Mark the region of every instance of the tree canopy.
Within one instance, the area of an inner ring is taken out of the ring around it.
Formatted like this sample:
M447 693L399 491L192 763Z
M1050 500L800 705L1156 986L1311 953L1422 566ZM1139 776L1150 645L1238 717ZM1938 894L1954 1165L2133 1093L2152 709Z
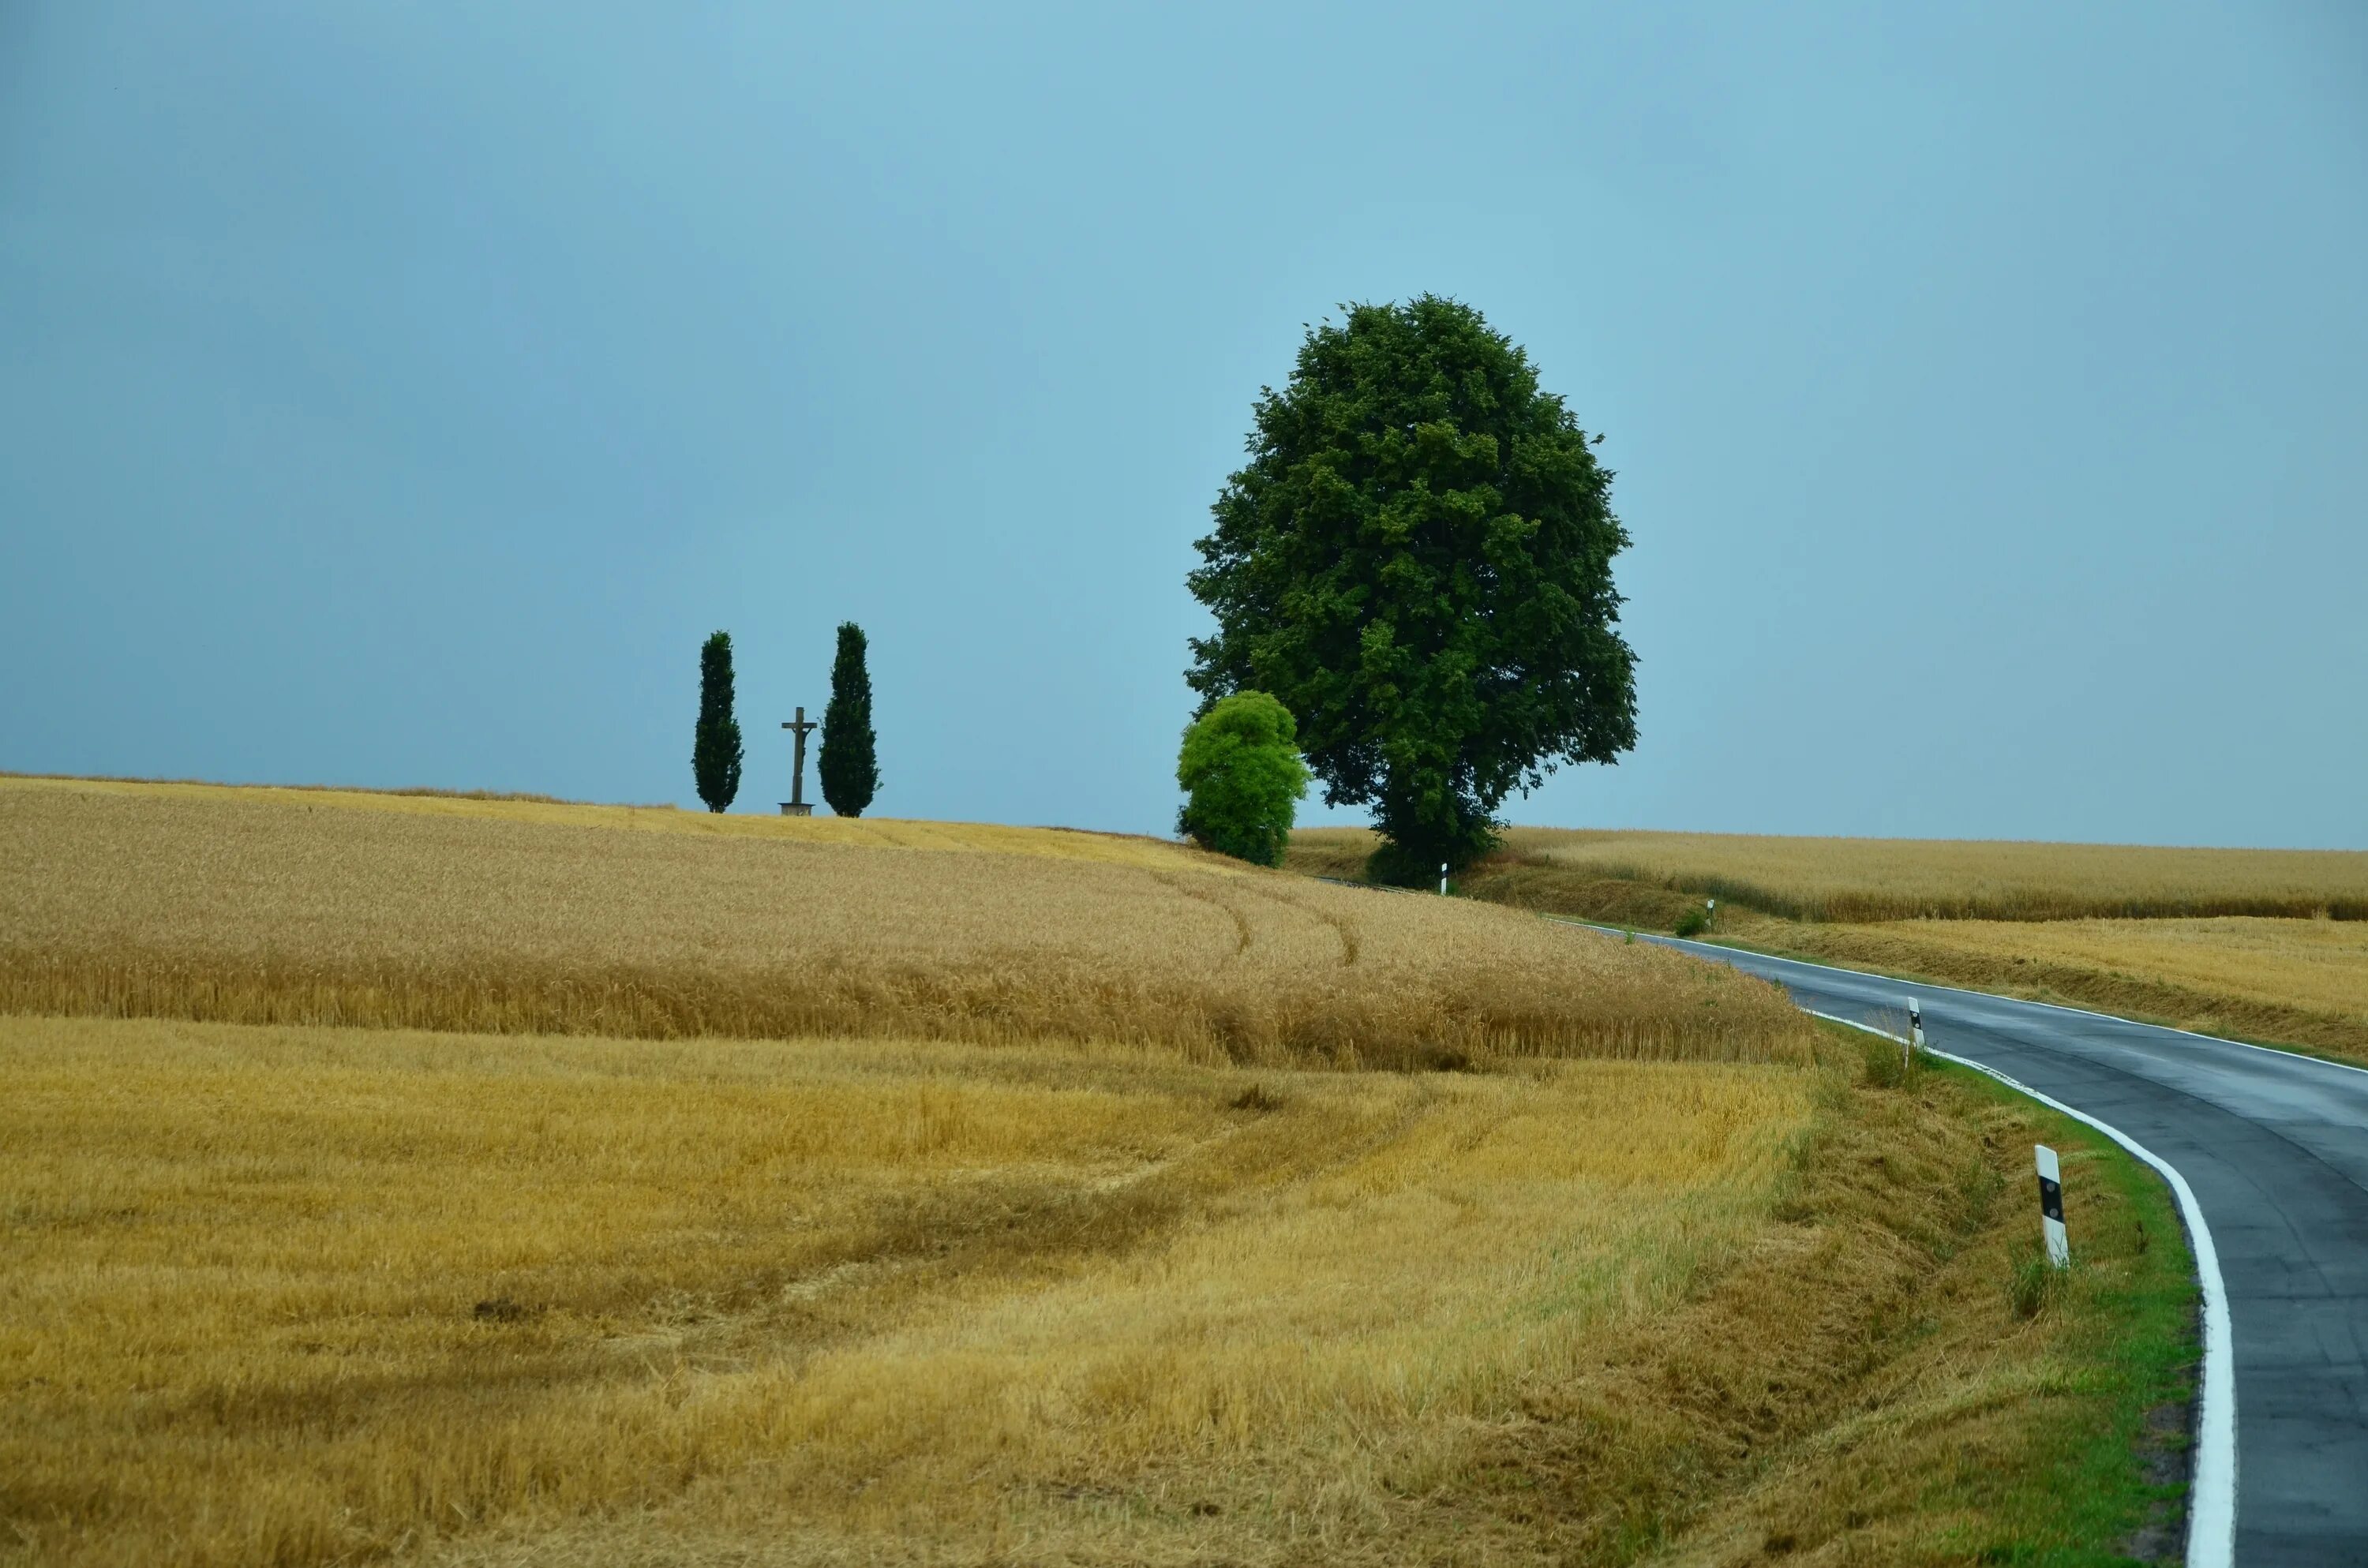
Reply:
M1304 796L1311 775L1297 749L1293 717L1277 699L1265 692L1241 691L1224 697L1185 730L1177 778L1189 797L1178 816L1178 829L1206 848L1261 865L1278 865L1295 815L1295 802Z
M1332 804L1371 804L1388 851L1409 868L1465 862L1494 844L1496 809L1510 790L1535 788L1559 763L1611 762L1636 743L1632 652L1616 629L1620 603L1610 565L1629 539L1609 505L1611 476L1560 397L1542 391L1527 356L1467 304L1428 294L1403 304L1360 304L1308 333L1287 386L1261 391L1245 465L1224 486L1189 585L1219 622L1213 636L1194 640L1188 677L1206 713L1231 692L1270 692L1296 717L1298 740Z

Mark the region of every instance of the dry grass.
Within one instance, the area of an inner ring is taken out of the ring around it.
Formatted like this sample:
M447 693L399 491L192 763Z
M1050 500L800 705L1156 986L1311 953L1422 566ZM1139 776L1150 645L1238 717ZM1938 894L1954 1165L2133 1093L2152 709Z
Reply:
M1498 1076L1354 1074L1201 1067L1156 1051L882 1043L611 1042L109 1021L0 1020L0 1559L73 1564L884 1562L1629 1562L1707 1513L1713 1560L1749 1561L1770 1520L1834 1561L1955 1562L1967 1523L2027 1540L2062 1530L2009 1487L2050 1430L2097 1431L2065 1338L2086 1320L2010 1316L1990 1194L2027 1157L2026 1110L1972 1114L1940 1084L1879 1094L1798 1067L1542 1062ZM2112 1267L2096 1187L2078 1173L2066 1185L2085 1256ZM1987 1502L1935 1491L1936 1457L1989 1478Z
M74 1563L311 1564L492 1535L509 1540L657 1508L682 1528L760 1538L791 1526L813 1544L985 1543L1036 1517L1153 1540L1177 1532L1250 1547L1355 1528L1442 1481L1527 1384L1573 1376L1619 1328L1670 1308L1702 1274L1749 1245L1811 1113L1813 1075L1799 1068L1552 1063L1512 1076L1242 1073L1138 1053L888 1044L624 1043L84 1020L0 1023L0 1187L9 1205L0 1240L0 1544L27 1559ZM1272 1108L1235 1108L1254 1084Z
M1773 987L1664 953L1581 940L1505 911L1326 887L1273 873L1209 872L1204 858L1168 845L1038 830L770 819L403 797L10 780L0 783L0 1012L653 1037L860 1035L992 1041L1110 1040L1174 1046L1206 1061L1418 1067L1542 1053L1752 1061L1802 1055L1807 1030ZM819 830L886 835L874 842L825 841Z
M1796 920L1865 922L1917 918L2018 920L2236 916L2368 919L2368 852L2186 848L1997 841L1930 841L1516 828L1505 833L1503 855L1511 861L1576 876L1712 897ZM1363 829L1319 829L1293 835L1294 868L1348 876L1374 842Z

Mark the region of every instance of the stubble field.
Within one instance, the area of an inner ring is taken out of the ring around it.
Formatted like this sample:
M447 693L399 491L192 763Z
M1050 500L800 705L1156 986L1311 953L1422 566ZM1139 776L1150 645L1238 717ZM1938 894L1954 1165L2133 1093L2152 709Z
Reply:
M0 1453L10 1512L49 1560L313 1564L430 1541L489 1552L616 1513L655 1508L728 1537L790 1528L820 1554L916 1535L924 1556L1039 1529L1288 1540L1340 1529L1438 1483L1522 1387L1571 1375L1608 1331L1679 1302L1700 1273L1748 1246L1811 1109L1802 1071L1562 1063L1515 1075L1245 1073L1134 1053L889 1043L616 1042L63 1020L8 1028L0 1144L11 1206L0 1318L12 1396Z
M1856 1040L1824 1040L1818 1066L1531 1060L1486 1075L1204 1066L1165 1049L860 1041L638 1041L114 1020L0 1018L0 1561L85 1565L713 1563L1541 1563L1972 1562L2008 1545L2084 1562L2146 1520L2139 1450L2178 1384L2192 1295L2159 1189L2078 1131L1941 1077L1862 1077ZM2075 1292L2032 1318L2009 1295L2021 1207L1997 1202L2038 1133L2066 1148L2084 1267Z

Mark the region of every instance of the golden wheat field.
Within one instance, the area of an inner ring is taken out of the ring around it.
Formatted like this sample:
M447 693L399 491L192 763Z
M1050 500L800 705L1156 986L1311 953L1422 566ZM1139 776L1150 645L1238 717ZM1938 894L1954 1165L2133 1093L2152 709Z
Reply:
M2368 852L2191 848L2001 841L1786 837L1732 835L1513 827L1503 834L1502 857L1509 861L1711 897L1793 919L1859 923L1916 918L2017 920L2236 916L2368 919ZM1293 846L1306 869L1349 875L1375 842L1366 829L1315 829L1293 835Z
M664 1038L842 1036L1157 1043L1214 1061L1398 1066L1537 1053L1751 1061L1801 1056L1806 1027L1773 987L1665 953L1584 939L1503 910L1324 886L1276 873L1210 869L1207 858L1153 841L1041 830L742 819L657 811L279 791L0 779L0 1011Z
M1853 1087L1861 1042L1821 1037L1771 989L1721 970L1467 903L1321 887L1138 838L952 824L746 819L532 801L0 779L0 1561L75 1565L719 1563L1630 1563L1682 1546L1682 1561L1741 1564L1803 1542L1837 1561L1957 1562L1965 1540L2093 1541L2101 1525L2065 1517L2041 1482L2131 1422L2116 1281L2177 1272L2104 1191L2079 1188L2092 1290L2023 1322L1998 1289L2009 1241L1992 1199L2032 1113L1978 1108L1944 1084Z
M1091 1519L1104 1488L1143 1488L1184 1524L1219 1505L1245 1538L1338 1528L1432 1480L1524 1383L1567 1374L1595 1351L1594 1329L1663 1310L1751 1238L1811 1108L1802 1070L1562 1064L1512 1076L1244 1073L1135 1053L867 1043L623 1042L51 1019L6 1025L0 1166L9 1204L0 1324L9 1398L0 1451L9 1517L46 1561L313 1564L480 1532L528 1533L613 1510L693 1506L704 1525L793 1522L821 1543L927 1529L988 1540L1040 1513Z
M0 789L200 804L228 801L279 805L305 811L355 812L439 820L588 826L714 838L980 853L1008 853L1234 874L1239 864L1165 840L1134 835L991 824L827 816L791 817L679 810L671 805L612 805L564 801L548 796L428 789L370 790L319 786L227 785L199 781L68 778L0 772Z
M1967 1530L2044 1540L2052 1504L1998 1477L2046 1471L2047 1441L2089 1441L2119 1378L2100 1357L2097 1306L2019 1324L1997 1284L2006 1242L1989 1199L2027 1112L1969 1117L1943 1085L1876 1095L1839 1120L1831 1067L1532 1060L1485 1075L1207 1066L1162 1049L867 1041L613 1040L131 1020L0 1017L0 1560L65 1564L1031 1562L1627 1562L1700 1517L1689 1562L1755 1562L1772 1528L1849 1561L1956 1562ZM2100 1286L2146 1261L2108 1191L2082 1181L2075 1216Z

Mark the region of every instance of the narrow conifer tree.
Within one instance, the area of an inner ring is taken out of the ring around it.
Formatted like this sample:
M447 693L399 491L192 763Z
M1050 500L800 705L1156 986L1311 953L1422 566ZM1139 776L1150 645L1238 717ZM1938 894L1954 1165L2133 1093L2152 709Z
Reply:
M818 771L825 800L837 815L859 817L874 798L880 782L871 715L871 692L866 664L867 638L858 625L848 622L839 625L828 702L823 718Z
M718 630L706 641L701 653L700 705L692 761L697 792L712 812L723 812L735 798L742 775L743 749L741 733L734 715L734 686L729 633Z

